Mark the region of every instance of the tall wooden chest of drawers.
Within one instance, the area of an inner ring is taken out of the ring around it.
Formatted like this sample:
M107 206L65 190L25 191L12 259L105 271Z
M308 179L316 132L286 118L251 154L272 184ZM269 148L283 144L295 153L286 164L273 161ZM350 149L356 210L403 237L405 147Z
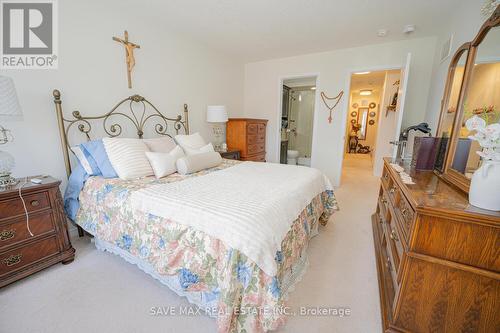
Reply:
M67 228L66 219L63 209L63 203L59 188L60 181L50 177L46 177L41 184L25 183L21 191L29 217L29 231L27 225L26 216L22 201L19 196L19 188L22 183L5 190L0 190L0 287L4 286L34 273L58 262L65 264L73 261L75 251L70 242Z
M406 164L396 161L412 177L414 184L404 184L400 176L390 164L390 159L385 159L376 213L372 217L372 222L377 264L383 327L384 332L498 332L500 325L500 212L486 211L469 205L466 195L445 182L431 171L414 171Z
M260 119L238 118L229 118L227 125L227 133L226 140L229 150L240 150L240 158L244 161L256 161L265 162L266 132L267 120Z

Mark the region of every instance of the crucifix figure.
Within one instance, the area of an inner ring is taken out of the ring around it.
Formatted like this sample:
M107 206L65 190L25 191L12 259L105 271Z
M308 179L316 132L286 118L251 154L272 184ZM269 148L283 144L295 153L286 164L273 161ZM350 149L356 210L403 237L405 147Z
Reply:
M126 52L126 62L127 70L128 88L132 88L131 74L132 70L135 65L134 49L136 48L140 48L140 46L134 43L128 41L128 33L125 29L124 35L124 39L121 39L117 37L112 37L113 40L118 42L124 45Z

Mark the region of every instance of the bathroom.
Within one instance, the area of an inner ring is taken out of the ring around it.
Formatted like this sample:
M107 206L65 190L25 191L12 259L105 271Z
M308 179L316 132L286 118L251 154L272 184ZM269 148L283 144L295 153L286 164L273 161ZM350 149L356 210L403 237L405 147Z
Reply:
M282 114L280 160L280 164L288 164L306 166L310 167L311 163L311 154L313 127L314 110L316 95L316 77L307 77L303 78L283 79L282 94Z

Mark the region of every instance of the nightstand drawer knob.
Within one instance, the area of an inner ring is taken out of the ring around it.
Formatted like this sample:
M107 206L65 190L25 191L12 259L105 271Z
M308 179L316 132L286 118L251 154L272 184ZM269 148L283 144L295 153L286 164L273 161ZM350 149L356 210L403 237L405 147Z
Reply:
M31 206L36 207L40 205L40 202L37 200L33 200L30 202Z
M4 259L3 262L5 264L10 267L11 266L15 265L21 262L22 254L15 254L17 255L12 255L9 257Z
M0 232L0 241L5 241L10 239L14 237L15 235L15 230L2 230L4 231Z

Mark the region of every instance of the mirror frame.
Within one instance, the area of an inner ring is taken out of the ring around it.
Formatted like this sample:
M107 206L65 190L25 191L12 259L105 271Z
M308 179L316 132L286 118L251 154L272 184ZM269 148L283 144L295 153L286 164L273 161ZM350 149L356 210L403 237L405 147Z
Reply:
M441 111L437 134L441 131L442 122L450 96L451 89L454 71L455 66L463 52L468 50L467 60L465 65L463 78L459 94L456 113L454 119L450 139L445 158L444 173L440 176L463 191L468 193L470 185L470 179L466 178L463 174L451 168L455 154L461 126L461 121L464 112L463 103L464 98L469 86L473 68L477 53L477 49L492 28L500 25L500 5L482 26L476 36L471 42L465 43L456 51L449 66L444 95L441 105Z

